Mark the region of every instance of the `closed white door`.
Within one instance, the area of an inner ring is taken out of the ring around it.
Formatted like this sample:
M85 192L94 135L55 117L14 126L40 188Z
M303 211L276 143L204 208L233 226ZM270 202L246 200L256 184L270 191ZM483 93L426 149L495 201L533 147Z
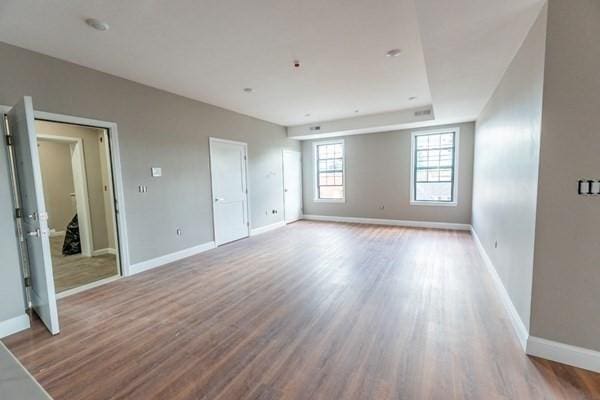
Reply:
M302 212L302 182L301 159L301 153L293 151L283 151L284 187L284 214L285 222L288 223L295 221L301 218Z
M35 125L34 114L31 97L25 97L7 113L7 117L12 143L16 180L21 218L21 228L26 246L26 257L31 279L30 291L32 307L52 334L59 334L59 325L49 239L48 219L45 204Z
M215 240L217 246L249 236L248 198L247 187L247 147L245 143L210 138L210 157L213 203L213 216Z

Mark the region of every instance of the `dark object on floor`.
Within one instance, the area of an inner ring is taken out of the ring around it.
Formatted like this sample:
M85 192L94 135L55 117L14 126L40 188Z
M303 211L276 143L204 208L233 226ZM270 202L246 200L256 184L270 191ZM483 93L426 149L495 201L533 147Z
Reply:
M77 213L68 225L66 231L65 239L63 245L62 253L66 256L70 255L79 254L81 253L81 247L79 227L78 222L78 218Z

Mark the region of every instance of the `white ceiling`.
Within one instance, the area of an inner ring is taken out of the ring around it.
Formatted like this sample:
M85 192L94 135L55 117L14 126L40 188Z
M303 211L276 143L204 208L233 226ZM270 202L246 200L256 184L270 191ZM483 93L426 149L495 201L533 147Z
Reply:
M453 122L457 119L468 120L475 120L489 99L500 80L541 10L544 0L416 0L419 24L436 119L440 123Z
M3 0L0 4L0 40L15 45L286 126L408 109L433 104L437 122L475 119L522 41L540 6L541 0L417 0L390 0L365 1L357 0L123 0ZM106 32L94 31L85 25L84 18L93 17L109 22L111 29ZM402 55L393 59L384 56L392 48L402 48ZM296 58L302 63L298 70L292 66ZM249 94L242 90L251 86L255 91Z

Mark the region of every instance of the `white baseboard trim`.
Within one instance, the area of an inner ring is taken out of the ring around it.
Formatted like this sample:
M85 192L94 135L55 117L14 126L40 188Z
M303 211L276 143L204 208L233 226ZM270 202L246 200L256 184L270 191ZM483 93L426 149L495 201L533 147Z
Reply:
M28 314L23 314L16 317L0 322L0 339L18 332L26 329L30 328L30 320Z
M289 224L296 222L300 220L304 219L303 216L300 216L300 217L293 219L284 221L286 225Z
M480 253L484 261L484 263L493 280L504 306L510 318L513 328L524 351L527 349L527 344L529 333L517 311L498 273L481 242L475 230L471 228L472 235Z
M562 343L533 336L529 336L527 343L527 354L561 363L596 372L600 372L600 352L580 347L569 345Z
M280 221L275 223L267 225L262 227L251 229L250 236L253 236L268 232L269 231L280 228L285 226L287 224L283 221Z
M373 218L351 217L328 216L320 215L307 215L303 215L303 219L309 220L320 221L339 222L365 224L396 226L439 229L460 230L470 230L471 226L468 224L450 223L423 221L403 220L383 219Z
M129 270L129 275L133 275L145 271L185 258L213 249L216 247L215 241L211 241L203 244L152 259L130 265Z
M92 256L97 256L109 254L116 255L116 249L112 248L106 248L102 249L95 250L92 252Z

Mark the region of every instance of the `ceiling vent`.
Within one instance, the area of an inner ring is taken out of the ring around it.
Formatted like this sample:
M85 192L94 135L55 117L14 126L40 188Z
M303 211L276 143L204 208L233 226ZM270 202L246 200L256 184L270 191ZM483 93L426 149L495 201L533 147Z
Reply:
M414 116L420 116L431 115L431 109L428 109L424 110L416 111L414 114Z

